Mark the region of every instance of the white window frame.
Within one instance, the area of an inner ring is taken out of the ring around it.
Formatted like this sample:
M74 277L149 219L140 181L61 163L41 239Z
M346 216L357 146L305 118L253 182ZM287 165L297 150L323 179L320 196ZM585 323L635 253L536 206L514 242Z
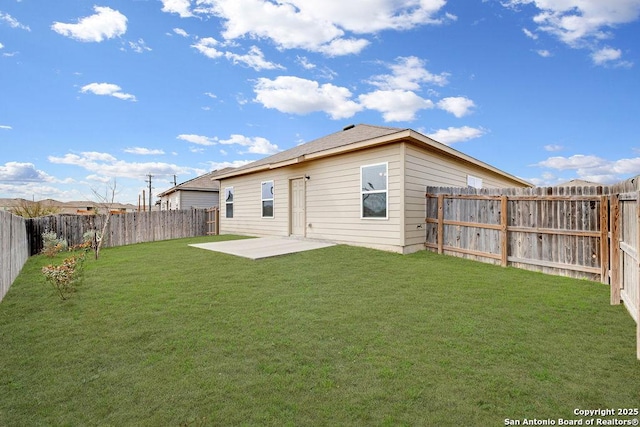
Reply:
M364 165L360 166L360 202L360 219L371 220L387 220L389 217L389 185L388 181L389 169L388 162L383 162L379 163ZM369 191L363 190L363 169L371 167L380 166L385 165L385 190L371 190ZM363 196L366 194L381 194L383 193L386 195L385 200L385 217L373 217L364 215L364 207Z
M472 188L481 189L483 185L483 179L472 175L467 175L467 186Z
M224 194L225 214L225 218L233 218L234 214L234 200L235 195L234 191L234 187L225 187L224 190ZM231 202L227 202L227 196L228 192L231 194L232 198ZM231 216L227 216L229 204L231 207Z
M260 190L261 198L261 217L270 219L275 217L275 184L274 180L268 180L266 181L262 181ZM272 216L264 216L264 201L272 201ZM271 187L272 191L271 198L263 198L263 186L268 183L271 183Z

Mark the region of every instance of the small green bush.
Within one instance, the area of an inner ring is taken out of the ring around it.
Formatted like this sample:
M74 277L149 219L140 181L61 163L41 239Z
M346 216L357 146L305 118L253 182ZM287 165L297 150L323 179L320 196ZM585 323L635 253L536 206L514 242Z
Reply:
M85 257L85 252L82 252L81 255L75 255L64 259L61 265L55 265L51 264L43 267L42 272L45 277L45 280L53 285L62 300L66 300L69 295L75 290L74 284L78 279L81 273L83 264Z
M68 249L68 244L66 240L62 238L58 238L57 234L53 231L48 231L42 234L43 247L42 253L49 257L53 257L58 253Z

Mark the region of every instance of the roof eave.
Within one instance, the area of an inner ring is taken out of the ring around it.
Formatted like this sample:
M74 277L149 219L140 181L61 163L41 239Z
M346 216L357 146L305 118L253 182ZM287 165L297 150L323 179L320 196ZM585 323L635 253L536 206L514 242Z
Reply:
M414 140L419 141L449 156L466 161L466 162L506 177L527 187L533 187L534 185L526 181L470 156L419 133L409 129L411 136Z
M275 163L264 164L259 166L238 171L233 171L227 174L219 175L214 178L220 180L267 170L275 169L301 163L308 161L346 153L391 143L407 138L409 135L410 130L406 129L398 132L367 140L353 143L338 147L307 154L290 159Z

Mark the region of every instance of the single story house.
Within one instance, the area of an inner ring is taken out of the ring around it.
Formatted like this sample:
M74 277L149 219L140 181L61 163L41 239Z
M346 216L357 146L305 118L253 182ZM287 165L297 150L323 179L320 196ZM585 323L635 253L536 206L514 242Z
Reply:
M158 194L160 210L164 211L169 210L176 210L198 208L206 208L217 207L219 202L219 182L210 178L216 172L214 171L187 181Z
M529 183L449 147L413 130L360 124L348 126L340 131L232 170L216 174L211 178L220 181L220 233L225 234L237 234L257 236L290 236L310 238L406 253L424 249L425 235L426 186L483 187L532 187Z

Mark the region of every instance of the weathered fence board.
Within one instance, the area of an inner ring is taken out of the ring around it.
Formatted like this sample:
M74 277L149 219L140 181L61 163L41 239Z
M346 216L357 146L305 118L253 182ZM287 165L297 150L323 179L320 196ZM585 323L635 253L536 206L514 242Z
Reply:
M186 210L139 212L120 214L114 214L110 216L103 247L112 247L138 243L187 237L203 236L207 235L207 209L192 209ZM29 253L33 255L42 252L42 232L53 231L66 240L70 246L82 243L84 233L93 230L101 231L107 216L103 215L88 216L70 215L56 215L25 220L26 225Z
M20 272L27 260L29 255L25 225L25 220L8 212L0 211L0 302L8 291L11 285Z
M426 247L446 253L539 271L608 282L608 256L601 257L603 250L608 250L608 199L602 195L603 187L574 188L568 191L563 188L507 189L458 189L427 187L427 234Z

